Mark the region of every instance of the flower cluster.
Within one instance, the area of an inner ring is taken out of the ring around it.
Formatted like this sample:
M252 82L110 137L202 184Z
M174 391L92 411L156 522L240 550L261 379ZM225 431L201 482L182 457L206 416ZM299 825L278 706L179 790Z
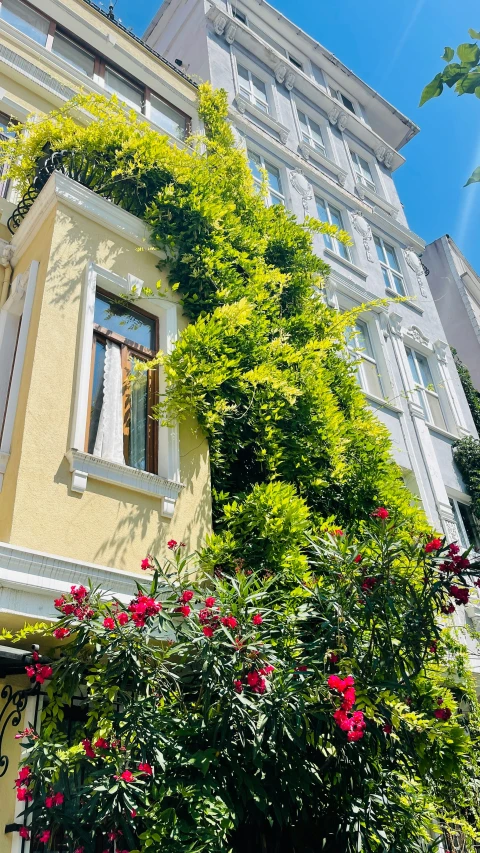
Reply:
M189 602L193 599L194 595L193 591L188 589L183 591L178 600L178 606L175 612L179 613L185 617L189 616L191 612L191 608Z
M386 508L382 507L378 507L373 513L372 511L372 516L373 518L377 518L381 520L387 520L389 517L389 512Z
M454 573L460 570L469 568L470 564L470 560L467 558L460 555L460 548L455 542L449 545L447 554L447 558L439 567L440 571L445 572Z
M17 740L21 740L25 738L30 738L37 741L39 736L35 733L34 728L28 727L21 732L18 733L13 737Z
M452 715L452 711L447 707L445 708L438 708L434 711L434 715L436 719L444 721L448 721Z
M374 591L373 590L378 582L378 578L372 577L365 577L362 583L361 590L366 592L370 591Z
M356 700L356 695L354 686L355 682L353 676L348 676L343 679L337 675L331 675L328 679L328 685L331 690L334 690L342 696L342 702L340 707L333 714L335 721L341 730L347 732L347 739L350 741L357 741L363 738L366 727L363 712L359 711L355 711L350 715Z
M72 585L69 596L63 595L59 598L54 600L54 606L66 616L74 616L81 621L90 619L95 615L93 609L89 605L89 592L83 585L77 586Z
M442 545L442 539L436 537L431 540L425 545L425 552L428 554L441 549Z
M274 667L271 665L267 665L259 669L254 669L247 673L242 679L238 679L234 681L234 689L239 694L243 692L244 687L248 686L255 694L261 694L265 693L266 687L266 677L274 671Z
M141 561L141 570L146 571L154 568L154 565L153 565L151 556L148 556Z
M456 605L467 605L469 601L469 590L464 587L460 587L457 585L450 585L449 590L450 594L454 597Z
M34 679L37 683L42 684L52 676L53 670L51 666L47 664L41 664L39 661L39 657L38 652L34 651L32 656L34 663L25 667L25 670L29 678Z
M144 627L146 623L147 618L157 615L161 611L162 607L161 603L155 600L154 598L138 593L128 606L128 610L131 614L132 620L137 627Z
M20 769L19 774L15 782L17 790L16 796L18 801L27 803L33 800L33 795L30 788L32 782L31 767L25 766Z
M61 806L64 801L64 794L60 792L53 793L53 789L50 794L45 798L45 807L49 809L57 806Z

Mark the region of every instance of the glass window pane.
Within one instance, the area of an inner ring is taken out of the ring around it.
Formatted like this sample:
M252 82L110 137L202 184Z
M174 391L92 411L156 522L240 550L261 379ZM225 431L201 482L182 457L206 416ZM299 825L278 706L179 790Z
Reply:
M338 253L342 257L347 260L350 260L350 254L349 247L348 247L344 244L338 241L334 241L337 247Z
M391 268L396 270L400 273L400 269L398 263L398 262L394 248L388 244L384 243L385 250L387 257L387 261Z
M464 528L462 523L463 519L461 514L459 510L460 504L453 500L454 499L449 498L449 502L453 513L459 536L459 542L462 548L465 550L469 547L470 543L466 537Z
M426 395L428 402L431 415L432 423L439 427L443 429L448 429L443 415L438 397L436 395L426 391Z
M417 367L415 356L412 350L408 348L406 348L407 357L408 361L414 381L418 384L421 384L420 377Z
M94 322L100 326L114 333L121 335L131 341L150 350L156 350L155 322L153 318L149 318L122 303L118 303L101 294L97 293L95 301Z
M255 96L265 101L267 100L267 96L266 87L265 83L256 76L257 75L252 74L253 89Z
M136 109L141 110L143 102L143 91L128 80L107 67L105 70L105 88L109 91L117 95L121 101Z
M176 138L183 140L187 132L187 118L168 104L158 97L152 94L150 100L150 117L152 121L161 128Z
M416 357L417 364L420 372L421 380L421 384L426 388L430 387L433 391L435 388L429 365L427 360L424 356L417 352Z
M249 162L249 166L253 176L255 180L261 182L262 180L262 175L260 171L261 163L261 159L255 152L247 151Z
M326 206L323 200L319 198L316 198L316 202L317 212L318 218L323 222L329 222L328 214Z
M382 244L380 239L375 235L374 236L374 241L377 253L378 258L381 262L385 262L385 257Z
M59 56L75 68L88 76L93 79L94 69L94 56L83 49L57 31L56 31L53 42L52 52Z
M341 99L344 105L347 109L353 113L355 113L355 109L353 104L351 100L346 96L343 94L341 94Z
M375 396L379 397L383 397L383 391L378 373L377 364L376 366L375 362L364 359L362 361L362 365L366 381L368 391Z
M248 89L250 88L249 72L244 67L239 64L237 64L237 70L239 77L240 78L245 82L247 90Z
M391 284L387 268L383 266L381 267L384 281L386 288L391 288Z
M300 124L302 127L302 129L307 131L308 133L308 126L307 119L305 115L302 111L298 110L298 116Z
M45 46L47 41L47 36L50 24L48 20L34 10L27 6L19 0L2 0L0 8L0 17L8 23L41 45Z
M457 502L459 512L469 541L467 546L472 543L477 550L478 548L479 538L473 515L469 506L460 502Z
M127 404L127 416L129 427L128 454L128 465L141 470L147 470L148 461L147 456L148 401L148 375L145 371L137 374L131 382L129 400ZM131 356L130 361L132 374L138 360Z
M268 178L268 182L271 189L283 195L283 193L280 175L280 171L274 166L272 164L266 163L265 166L267 170Z
M320 127L316 122L311 120L310 122L311 134L313 139L316 144L316 147L320 147L320 148L324 149L324 144L322 135Z
M336 225L339 229L343 229L343 225L340 211L330 206L330 210L331 224Z
M272 194L270 197L271 204L274 205L282 205L285 203L284 202L283 198L281 198Z
M371 343L370 336L367 325L362 321L358 320L356 324L356 342L358 347L362 349L365 354L374 359L373 349Z
M365 178L372 182L373 182L373 179L370 167L367 161L362 158L363 157L358 156L358 160L360 165L361 170Z
M399 277L392 273L392 277L394 282L394 288L399 294L400 295L405 295L405 292L403 280Z
M92 393L90 404L90 418L88 442L88 453L93 454L98 428L103 401L104 372L105 364L105 343L96 339L95 344Z

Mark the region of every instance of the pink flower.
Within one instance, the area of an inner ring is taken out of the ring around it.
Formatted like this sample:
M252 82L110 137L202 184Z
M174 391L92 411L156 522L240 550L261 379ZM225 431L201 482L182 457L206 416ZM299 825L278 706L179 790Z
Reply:
M185 617L189 616L191 612L191 609L189 605L183 605L179 607L177 612L178 612Z
M267 676L274 672L274 667L271 665L266 665L266 666L258 670L259 674L262 676ZM305 671L308 667L304 667ZM299 667L300 670L303 667Z
M193 598L194 594L194 592L190 590L184 590L182 593L180 600L185 604L187 604Z
M83 586L71 586L71 593L74 599L79 603L83 602L83 601L88 595L88 590Z
M430 553L436 550L439 550L442 546L442 540L439 538L433 538L432 540L428 542L425 546L425 551L426 553Z
M227 627L234 629L238 624L237 619L231 615L230 616L224 617L221 620L222 624Z
M132 782L134 780L134 776L132 772L130 770L127 770L123 771L119 778L124 781L128 783Z
M29 839L30 837L29 829L25 826L22 826L19 830L19 836L24 839Z
M338 663L339 659L339 656L335 653L331 653L329 657L329 659L330 663L334 664Z
M56 628L53 632L53 636L57 639L62 639L68 637L70 634L70 630L64 627L58 627L60 628Z
M91 741L89 739L85 739L83 740L82 741L82 745L84 749L85 753L88 758L95 758L95 753L92 747Z
M133 818L134 818L138 815L137 814L136 810L132 809L130 812L130 816Z
M103 621L103 625L106 629L110 630L114 630L116 626L115 625L115 621L113 617L106 617Z
M241 694L243 691L243 685L241 680L235 680L234 683L234 688L237 693Z
M170 550L174 550L177 548L178 544L176 540L172 539L167 542L167 546Z
M32 800L33 796L29 790L25 787L18 787L16 795L17 800L21 802L28 802Z
M51 831L49 830L45 830L40 834L39 839L38 839L40 843L48 843L49 840L51 835Z
M141 561L141 570L146 571L152 568L153 568L151 561L149 557L145 558Z
M387 723L383 726L383 732L386 734L391 734L393 730L393 726L391 724Z
M363 556L362 554L358 554L354 559L354 563L358 564L362 562Z
M84 853L85 848L82 846L77 848L74 851L74 853Z
M96 740L94 744L95 748L108 749L109 747L109 743L105 738L101 737Z
M152 776L153 774L153 768L150 764L146 763L140 763L138 766L138 770L144 774Z
M386 508L382 507L378 507L372 514L372 517L377 518L383 520L385 520L389 518L389 512Z
M214 598L216 597L210 596L205 599L205 604L207 608L211 608L215 605L216 599Z
M23 766L19 771L18 777L18 781L23 782L27 780L30 777L31 773L31 769L27 766Z
M262 624L263 623L263 619L261 615L259 614L255 614L252 619L252 623L256 626L258 626Z
M53 804L56 806L62 805L64 801L64 794L60 792L58 792L54 794L53 799Z
M123 611L118 614L117 618L118 622L121 626L123 626L127 624L129 620L129 618L128 614L124 611Z
M204 626L202 630L204 635L208 638L210 638L213 636L214 632L213 628L209 626Z

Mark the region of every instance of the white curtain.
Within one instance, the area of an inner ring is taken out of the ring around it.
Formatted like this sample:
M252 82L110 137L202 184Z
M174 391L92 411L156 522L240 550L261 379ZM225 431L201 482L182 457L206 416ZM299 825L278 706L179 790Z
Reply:
M121 357L121 348L107 339L106 346L103 385L103 399L98 428L93 454L111 462L125 464L123 448L123 406L122 387L123 383Z

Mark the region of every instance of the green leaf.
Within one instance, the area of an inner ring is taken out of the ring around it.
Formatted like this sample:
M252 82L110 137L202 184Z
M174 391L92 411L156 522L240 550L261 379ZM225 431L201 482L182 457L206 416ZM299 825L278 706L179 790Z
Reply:
M480 182L480 167L477 167L472 174L466 183L465 186L467 186L473 183Z
M458 81L456 86L456 90L459 95L467 93L470 94L474 93L476 88L480 85L480 73L479 69L463 75Z
M443 81L447 86L451 88L457 81L467 76L464 68L458 63L452 63L447 65L443 72L442 77Z
M422 93L419 106L423 106L426 102L433 98L440 96L442 94L443 90L442 73L438 73L435 77L424 89Z
M463 63L471 65L477 65L480 58L480 49L476 43L472 44L468 43L465 43L458 46L457 50L457 54L461 61Z
M469 29L468 34L474 39L480 39L480 32L476 31L473 29Z
M451 47L445 47L443 56L441 57L445 62L449 62L453 59L455 52Z

